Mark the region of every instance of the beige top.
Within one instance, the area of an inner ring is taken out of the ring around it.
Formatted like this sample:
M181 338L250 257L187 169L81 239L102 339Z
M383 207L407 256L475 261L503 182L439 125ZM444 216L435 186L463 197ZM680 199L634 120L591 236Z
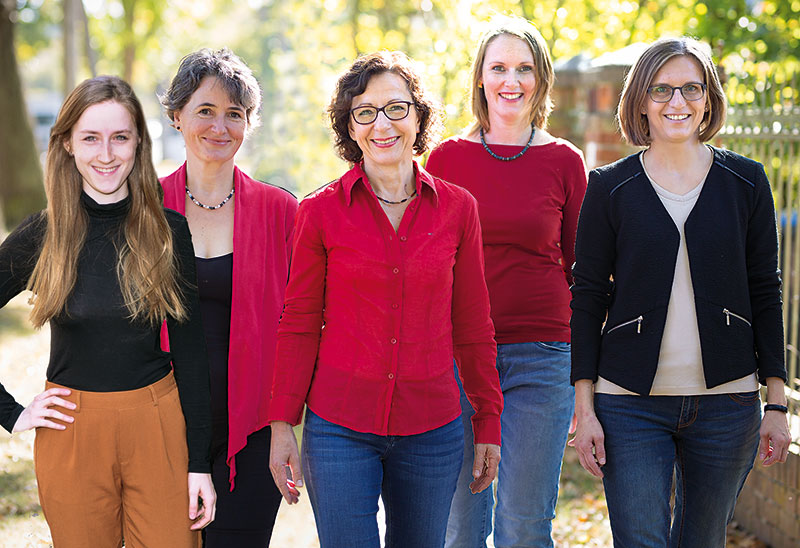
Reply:
M691 212L704 186L704 181L686 194L680 195L671 192L658 185L648 174L650 182L680 233L680 244L676 260L675 271L660 350L658 365L650 395L703 395L754 391L759 388L756 373L709 389L705 385L699 336L687 247L685 242L684 223ZM601 377L595 385L595 392L610 394L635 394Z

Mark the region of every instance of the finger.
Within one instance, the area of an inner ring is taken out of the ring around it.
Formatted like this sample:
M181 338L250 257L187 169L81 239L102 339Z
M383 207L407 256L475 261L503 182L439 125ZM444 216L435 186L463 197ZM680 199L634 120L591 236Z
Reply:
M71 390L64 388L51 388L44 391L37 395L34 399L45 399L52 396L68 396L71 394Z
M74 417L52 409L48 409L42 416L44 418L46 417L60 420L64 422L70 423L74 422Z
M189 519L194 520L198 517L198 493L196 488L192 485L190 485L189 490Z
M475 481L477 481L483 475L486 464L486 460L487 456L486 451L487 450L486 446L476 444L474 447L473 472L472 474Z
M594 456L598 464L601 466L605 465L606 461L606 454L604 446L604 438L601 437L594 440Z
M762 461L766 459L768 455L770 448L770 437L767 432L763 432L760 434L759 451L759 457Z
M46 404L48 406L57 406L72 410L74 410L77 408L77 404L74 403L55 396L52 396L46 400L48 400Z
M280 462L279 464L271 465L270 469L274 479L276 486L287 503L290 504L297 502L298 498L290 490L287 482L288 480L286 472L286 465Z
M579 450L579 460L583 468L588 472L594 476L598 477L602 477L603 475L595 459L595 455L592 453L591 449L583 448L583 450Z
M48 420L47 418L42 417L32 421L32 426L35 428L47 428L57 430L66 430L66 425Z
M569 429L568 434L574 434L576 430L577 426L577 414L573 413Z
M303 487L303 476L301 463L299 454L296 446L292 448L289 459L289 465L291 472L292 477L290 478L294 483L296 487Z

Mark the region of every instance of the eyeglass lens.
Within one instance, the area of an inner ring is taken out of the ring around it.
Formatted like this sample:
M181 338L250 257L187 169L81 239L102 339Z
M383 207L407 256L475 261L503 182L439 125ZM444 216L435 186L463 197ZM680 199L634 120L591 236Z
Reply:
M688 83L682 86L676 87L661 85L651 86L648 90L650 96L653 101L661 103L669 102L672 98L675 90L679 90L685 100L690 101L698 100L704 96L704 86L698 83Z
M406 102L393 102L379 108L370 106L359 107L352 110L353 116L356 122L360 124L368 124L374 122L377 118L379 112L383 111L387 118L391 120L397 121L406 117L409 112L410 104Z

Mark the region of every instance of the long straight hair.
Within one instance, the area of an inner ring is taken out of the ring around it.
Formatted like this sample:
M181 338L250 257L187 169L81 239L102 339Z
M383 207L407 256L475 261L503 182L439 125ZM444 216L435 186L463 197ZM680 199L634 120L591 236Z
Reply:
M141 320L157 325L169 316L183 321L187 315L179 285L179 277L172 236L162 205L163 193L151 160L152 143L148 132L142 107L130 86L121 78L110 76L101 76L81 82L66 98L50 134L44 179L47 202L45 214L47 227L41 252L27 286L33 292L31 321L36 328L67 310L67 301L76 283L78 258L86 239L89 217L81 204L82 178L73 159L65 146L70 140L72 130L85 110L93 105L106 102L115 102L126 108L135 124L138 141L133 167L127 179L130 201L130 206L123 228L123 238L119 245L116 271L125 305L132 320Z

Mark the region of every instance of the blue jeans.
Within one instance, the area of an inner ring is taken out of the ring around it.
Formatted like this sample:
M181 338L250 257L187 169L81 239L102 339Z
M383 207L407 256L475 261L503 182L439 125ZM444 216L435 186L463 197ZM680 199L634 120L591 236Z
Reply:
M748 393L698 396L639 396L595 394L595 411L604 430L607 463L603 468L603 479L615 548L725 548L726 524L732 519L736 499L753 464L759 442L760 400L757 391ZM675 512L670 512L670 498L675 472Z
M574 407L574 390L570 383L570 344L563 342L532 342L498 345L497 367L504 398L504 408L502 416L502 455L498 476L494 542L496 547L552 547L551 522L555 515L561 467L568 430ZM492 529L492 512L493 500L491 488L473 496L467 487L472 480L473 440L470 418L474 412L462 390L462 415L466 446L460 475L449 518L446 544L447 548L477 548L486 546L486 540Z
M315 517L321 548L380 548L377 518L379 496L383 499L386 521L385 547L441 548L444 544L448 510L455 488L464 446L460 418L426 433L406 436L384 436L358 432L332 423L318 416L309 409L306 414L303 438L302 459L305 480Z

